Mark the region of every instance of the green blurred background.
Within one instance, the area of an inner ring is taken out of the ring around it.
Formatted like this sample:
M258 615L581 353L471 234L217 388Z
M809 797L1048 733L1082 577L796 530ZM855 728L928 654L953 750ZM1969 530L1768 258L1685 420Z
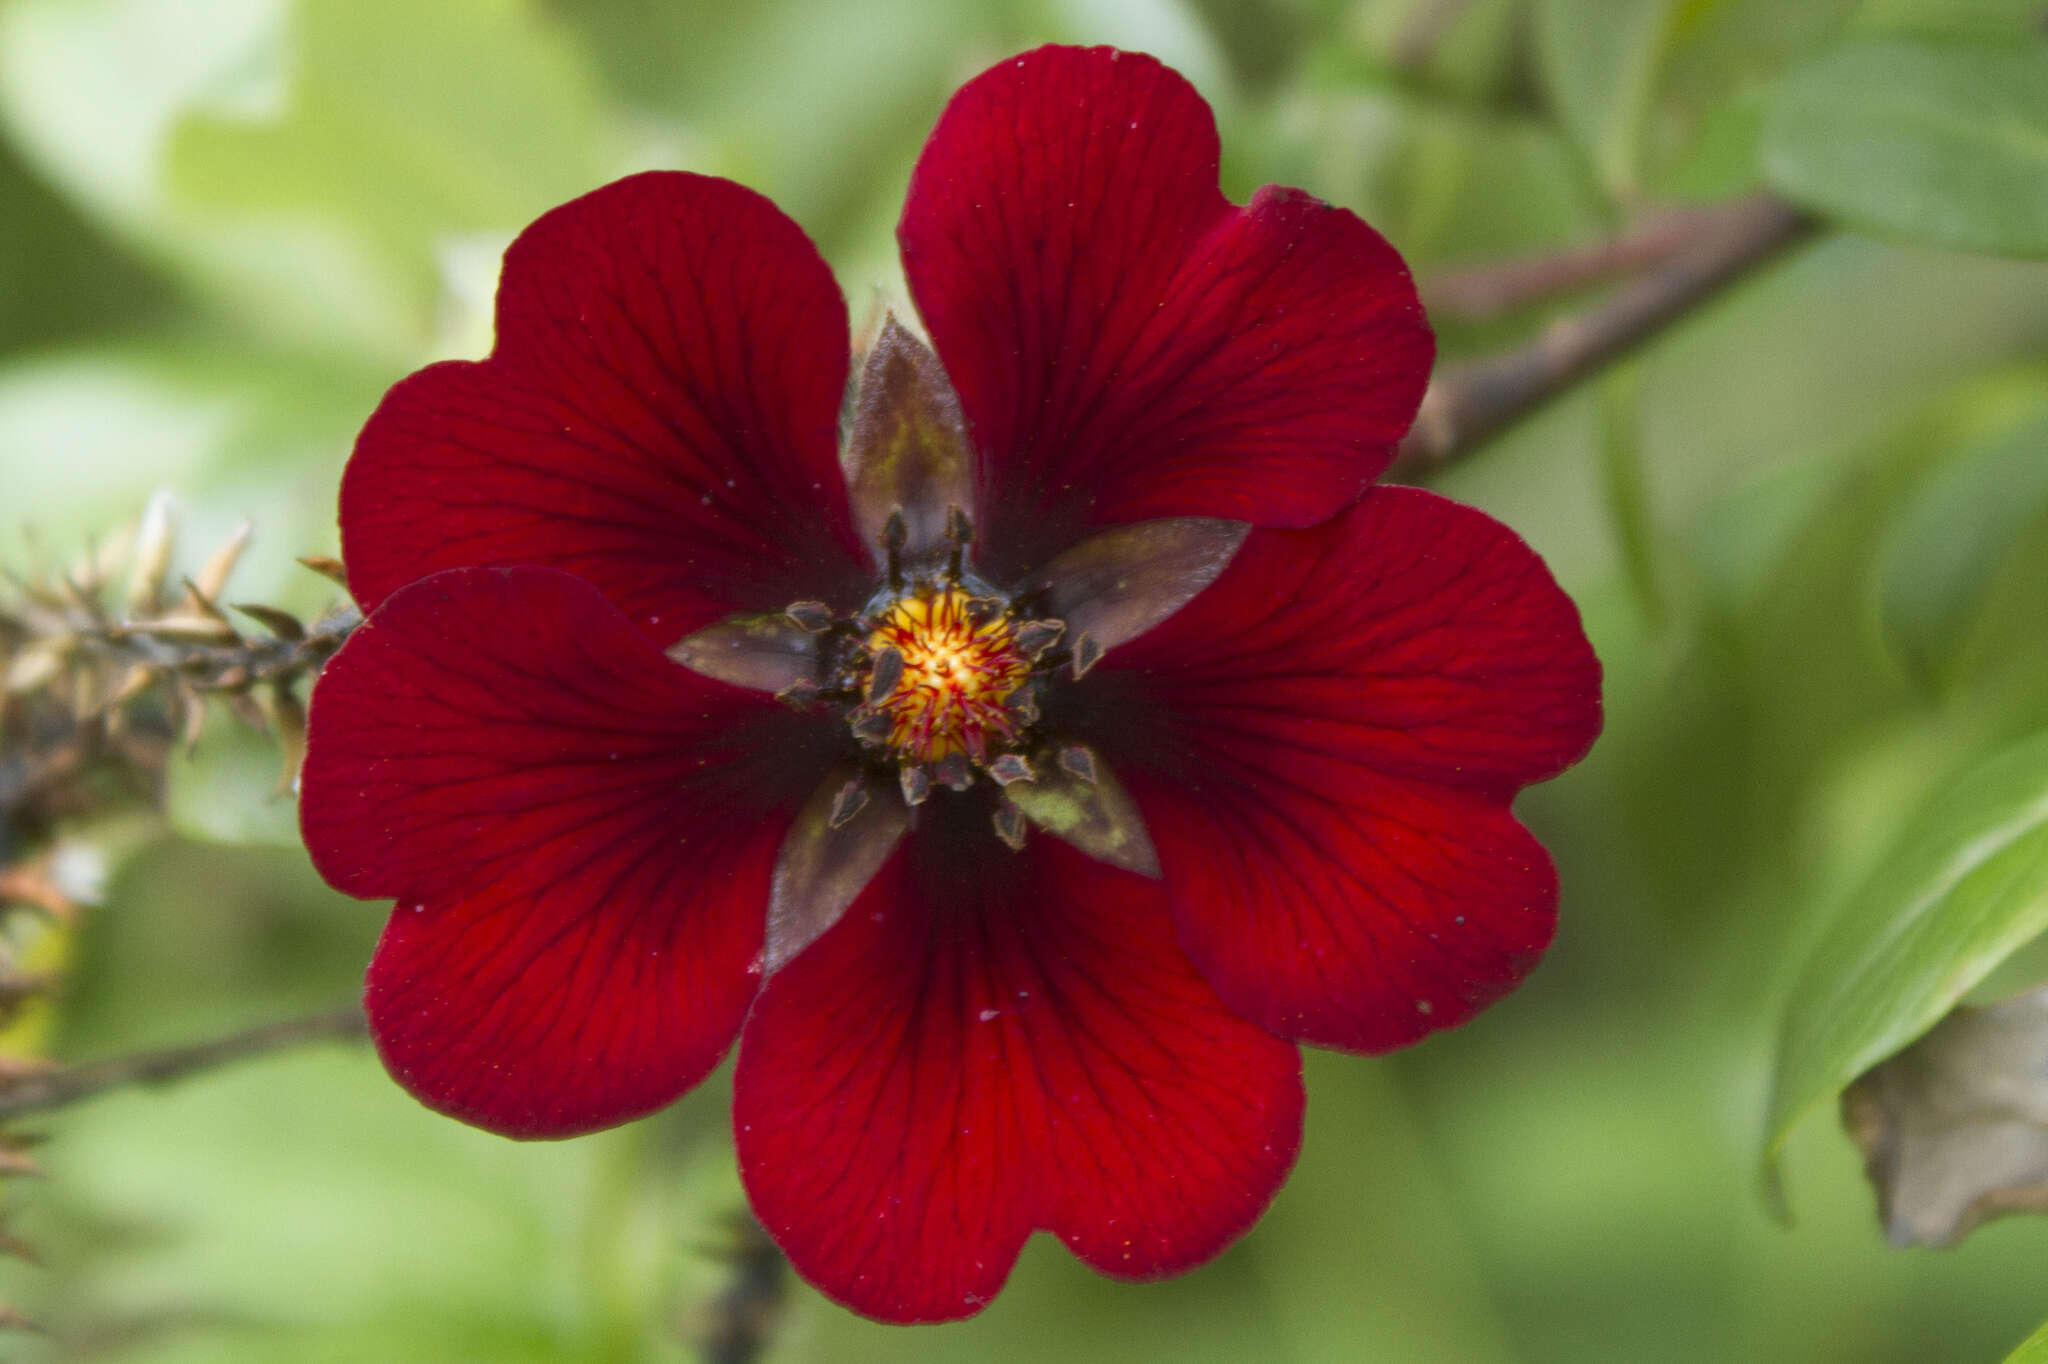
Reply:
M798 1286L768 1359L783 1361L1995 1361L2048 1313L2048 1223L2011 1218L1944 1252L1887 1250L1852 1146L1825 1115L1797 1127L1786 1153L1793 1225L1771 1220L1755 1171L1779 1018L1817 934L1912 813L1959 771L2048 720L2048 266L1935 248L1879 211L1868 237L1850 220L1435 482L1523 532L1579 600L1608 673L1609 728L1589 762L1521 804L1558 859L1566 892L1558 946L1528 986L1461 1031L1382 1060L1310 1055L1308 1133L1299 1169L1261 1225L1210 1267L1161 1286L1102 1281L1040 1237L982 1318L913 1331L866 1324ZM70 550L174 489L195 554L245 516L258 525L237 597L316 609L330 590L291 556L336 551L332 496L351 437L386 385L429 358L485 350L497 252L539 211L629 170L672 165L730 176L770 194L821 243L860 319L903 294L890 237L909 167L950 90L987 63L1042 41L1106 42L1154 52L1189 75L1217 107L1232 194L1280 181L1357 209L1389 235L1421 273L1600 238L1657 205L1742 194L1773 169L1775 84L1858 42L2039 49L2040 4L2003 0L947 0L551 0L0 0L0 563ZM363 1050L331 1045L101 1100L45 1120L47 1181L5 1188L12 1224L46 1263L0 1267L0 1294L49 1323L49 1338L0 1337L0 1359L135 1361L677 1361L731 1270L711 1252L740 1197L725 1129L725 1076L640 1126L562 1145L514 1145L418 1109ZM72 943L73 985L49 1027L60 1055L91 1056L198 1037L349 996L382 914L324 889L303 858L265 750L221 726L173 781L172 836L125 835L105 900ZM1540 308L1438 325L1450 357L1526 337L1548 314Z

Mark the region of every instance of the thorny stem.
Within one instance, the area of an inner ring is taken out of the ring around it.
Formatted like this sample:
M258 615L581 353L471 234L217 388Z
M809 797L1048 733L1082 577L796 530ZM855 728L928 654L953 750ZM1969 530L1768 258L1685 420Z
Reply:
M0 1121L59 1108L126 1086L165 1083L224 1064L317 1041L360 1039L368 1034L362 1007L354 1003L266 1024L209 1041L137 1053L46 1071L29 1073L0 1082Z
M1731 209L1697 247L1636 279L1609 300L1552 324L1528 343L1492 357L1452 366L1432 381L1413 428L1401 446L1390 476L1405 479L1421 478L1464 455L1655 336L1682 317L1808 237L1816 226L1808 216L1774 199L1758 196Z

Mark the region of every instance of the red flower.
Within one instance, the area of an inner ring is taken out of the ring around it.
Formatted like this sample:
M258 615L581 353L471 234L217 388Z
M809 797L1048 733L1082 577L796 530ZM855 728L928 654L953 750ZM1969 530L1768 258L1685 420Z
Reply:
M845 306L814 248L767 200L728 182L672 172L631 177L543 216L507 252L491 359L431 366L394 387L360 437L341 492L345 559L366 620L319 683L303 784L305 836L323 875L349 893L399 902L367 976L372 1029L392 1074L433 1108L516 1137L564 1137L650 1112L703 1078L742 1030L734 1115L742 1174L763 1221L806 1278L863 1313L906 1321L969 1315L998 1290L1027 1234L1044 1227L1102 1271L1142 1279L1210 1258L1258 1217L1295 1157L1303 1107L1297 1042L1376 1052L1462 1021L1527 974L1553 932L1553 867L1509 809L1515 791L1574 762L1599 728L1598 670L1569 601L1511 531L1420 490L1370 490L1419 403L1433 347L1405 267L1354 215L1277 188L1236 207L1218 193L1214 123L1192 88L1152 59L1104 50L1045 49L988 71L956 95L918 163L899 233L908 280L937 356L891 323L867 357L842 471L837 428L849 367Z

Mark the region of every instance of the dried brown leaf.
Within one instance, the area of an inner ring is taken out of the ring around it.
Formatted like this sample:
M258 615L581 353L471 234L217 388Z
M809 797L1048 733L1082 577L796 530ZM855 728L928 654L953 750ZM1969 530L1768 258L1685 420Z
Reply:
M1960 1007L1912 1046L1860 1076L1842 1095L1842 1121L1864 1156L1888 1239L1896 1246L1952 1246L1983 1220L2008 1213L2048 1211L2048 987L1982 1008Z

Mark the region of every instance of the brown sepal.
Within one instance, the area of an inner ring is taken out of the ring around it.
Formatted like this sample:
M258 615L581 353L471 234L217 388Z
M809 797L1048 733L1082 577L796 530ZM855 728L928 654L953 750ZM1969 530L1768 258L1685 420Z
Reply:
M973 464L962 407L935 353L891 316L886 320L863 366L852 428L844 460L849 498L864 542L880 545L893 513L901 510L904 533L901 552L914 561L947 549L949 522L955 509L973 510Z

